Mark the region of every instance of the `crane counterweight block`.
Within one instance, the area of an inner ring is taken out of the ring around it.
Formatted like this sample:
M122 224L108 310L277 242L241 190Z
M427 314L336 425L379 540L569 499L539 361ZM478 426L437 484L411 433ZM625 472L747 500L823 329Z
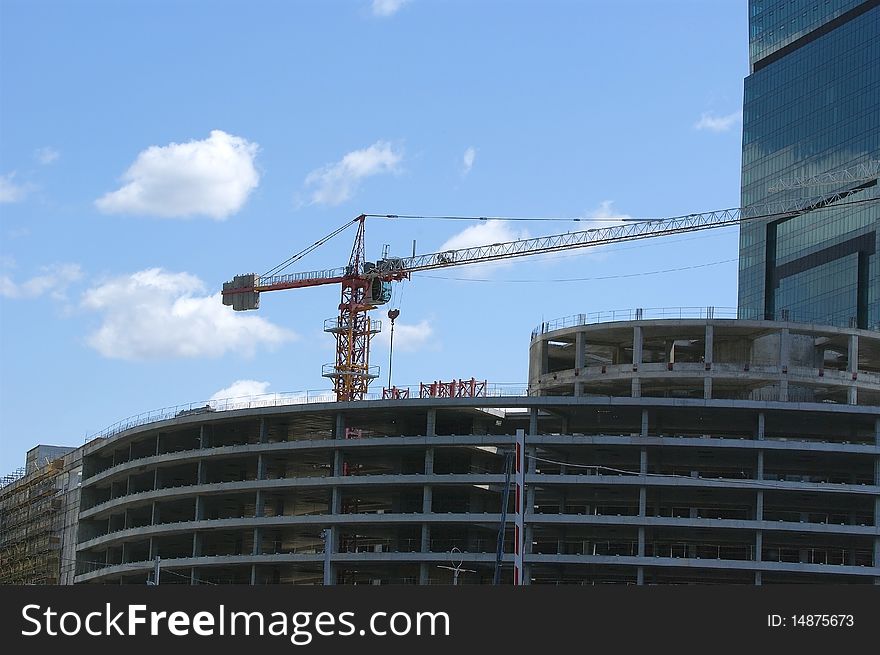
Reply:
M232 306L233 310L238 311L254 310L259 308L259 291L255 290L257 278L256 274L236 275L232 281L223 283L222 301L224 305Z

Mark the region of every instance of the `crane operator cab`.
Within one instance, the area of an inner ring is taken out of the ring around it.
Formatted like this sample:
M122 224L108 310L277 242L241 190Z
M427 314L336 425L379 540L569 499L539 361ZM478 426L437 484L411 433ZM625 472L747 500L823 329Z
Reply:
M396 269L391 267L401 261L399 259L395 260L381 260L375 264L371 262L365 262L364 267L364 274L372 278L370 287L367 291L365 301L371 304L376 305L384 304L389 302L392 296L392 285L391 281L383 281L378 274ZM394 262L394 264L389 264L389 262Z

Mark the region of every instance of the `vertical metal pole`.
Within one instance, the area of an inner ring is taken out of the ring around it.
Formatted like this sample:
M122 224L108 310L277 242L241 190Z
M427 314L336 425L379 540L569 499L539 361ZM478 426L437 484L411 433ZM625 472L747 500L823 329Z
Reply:
M505 454L505 483L502 500L501 517L497 540L496 557L493 581L493 585L500 584L501 569L507 513L509 498L511 472L513 459L512 453L510 451Z
M160 556L156 555L154 562L153 584L158 586L160 581Z
M515 472L515 515L514 538L514 585L522 585L528 582L524 578L524 547L525 521L524 517L526 509L525 484L526 461L525 456L525 431L521 429L516 431L515 458L514 468Z
M388 379L388 388L391 389L392 387L392 372L393 350L393 346L394 328L395 322L392 318L391 323L390 341L389 354Z

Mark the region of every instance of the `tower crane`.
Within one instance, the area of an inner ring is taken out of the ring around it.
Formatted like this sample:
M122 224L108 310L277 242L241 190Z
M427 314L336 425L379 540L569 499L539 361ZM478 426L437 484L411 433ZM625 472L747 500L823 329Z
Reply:
M232 280L223 284L222 301L238 312L259 308L260 293L334 284L342 286L337 316L325 321L323 329L336 337L336 361L323 367L322 376L332 379L337 401L361 400L366 396L370 382L378 376L378 367L369 365L370 339L380 331L380 322L370 319L369 312L390 300L392 283L410 279L413 273L430 270L583 248L725 227L759 219L784 219L821 208L877 201L874 197L840 202L870 186L863 183L855 188L819 197L777 201L765 204L651 220L627 220L612 226L444 251L402 258L385 256L376 262L365 261L365 226L367 218L426 218L391 214L361 214L263 275L251 274L236 275ZM358 226L348 263L345 267L291 274L281 274L288 266L353 225ZM487 221L486 217L466 217Z

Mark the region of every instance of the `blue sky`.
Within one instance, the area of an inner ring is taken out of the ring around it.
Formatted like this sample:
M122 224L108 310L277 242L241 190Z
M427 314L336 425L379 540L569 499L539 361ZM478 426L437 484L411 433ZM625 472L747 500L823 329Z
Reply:
M39 443L74 445L117 420L145 410L208 398L242 380L237 389L279 391L328 388L320 367L334 358L333 340L321 332L324 319L335 315L339 290L331 286L262 295L260 311L234 314L215 297L223 281L241 272L263 272L361 212L501 216L668 216L738 206L743 80L747 72L747 21L745 0L654 0L503 2L364 0L297 2L0 0L0 474L22 465L25 450ZM394 382L398 384L473 376L495 382L526 382L529 332L543 319L613 308L736 305L737 232L729 229L560 256L522 259L486 270L448 269L398 285L394 301L402 310L395 338ZM492 223L460 235L469 225L448 221L376 221L367 224L368 257L377 258L386 242L392 254L435 251L442 245L576 230L572 223ZM353 235L344 234L305 258L295 271L340 266L347 261ZM372 361L386 367L388 346L379 338ZM615 277L704 264L710 266L668 273ZM550 280L605 277L572 283Z

